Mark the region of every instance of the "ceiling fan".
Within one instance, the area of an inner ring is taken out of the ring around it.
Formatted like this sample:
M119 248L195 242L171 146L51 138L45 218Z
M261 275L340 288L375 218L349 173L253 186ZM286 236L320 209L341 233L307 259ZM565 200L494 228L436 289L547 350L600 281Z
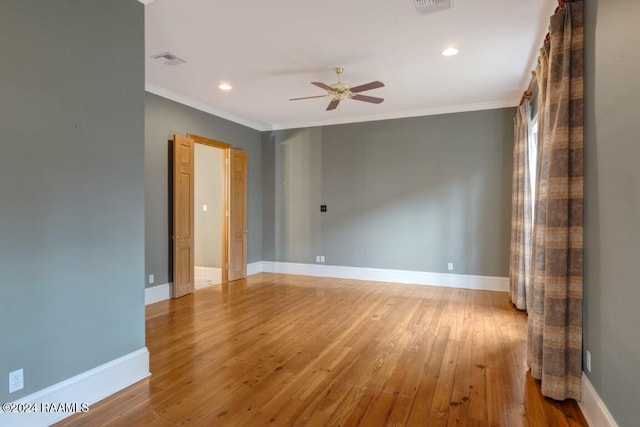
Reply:
M344 70L344 67L335 67L334 70L337 75L338 82L330 85L320 82L311 82L311 84L327 91L327 94L322 95L288 99L291 101L327 97L333 98L326 109L327 111L336 109L340 101L347 98L355 100L377 104L383 103L384 99L382 98L364 95L359 94L362 92L378 88L385 87L384 83L377 81L372 82L350 88L347 84L343 83L340 78Z

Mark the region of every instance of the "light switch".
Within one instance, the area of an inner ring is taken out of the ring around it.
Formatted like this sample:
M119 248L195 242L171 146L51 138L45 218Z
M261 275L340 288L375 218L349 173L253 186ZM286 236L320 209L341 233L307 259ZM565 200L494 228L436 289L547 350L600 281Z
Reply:
M203 204L202 206L202 210L203 212L207 212L207 208L208 209L206 204Z

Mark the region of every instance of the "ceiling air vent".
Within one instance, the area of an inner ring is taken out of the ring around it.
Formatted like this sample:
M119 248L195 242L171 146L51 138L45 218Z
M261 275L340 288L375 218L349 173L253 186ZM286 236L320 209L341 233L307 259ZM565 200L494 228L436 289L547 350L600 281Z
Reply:
M166 52L150 56L155 59L162 59L165 64L170 65L176 65L181 64L186 62L186 61L169 52Z
M452 0L413 0L418 13L421 14L426 14L448 9L452 7Z

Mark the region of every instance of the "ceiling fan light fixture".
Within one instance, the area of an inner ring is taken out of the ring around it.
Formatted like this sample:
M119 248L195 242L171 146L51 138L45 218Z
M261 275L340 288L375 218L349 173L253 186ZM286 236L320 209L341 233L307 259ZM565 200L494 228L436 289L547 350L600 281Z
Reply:
M342 82L340 76L344 70L343 67L333 67L339 81L331 85L321 82L311 82L311 84L328 92L324 95L294 98L288 99L292 101L315 98L328 97L332 98L326 110L335 110L340 102L345 99L351 99L376 104L382 103L385 99L377 97L362 95L359 93L366 91L386 86L381 81L374 81L364 84L352 87Z
M229 91L233 88L232 87L229 83L222 83L219 85L219 89L223 91Z
M459 52L459 50L453 47L449 47L441 52L443 56L454 56L458 54Z

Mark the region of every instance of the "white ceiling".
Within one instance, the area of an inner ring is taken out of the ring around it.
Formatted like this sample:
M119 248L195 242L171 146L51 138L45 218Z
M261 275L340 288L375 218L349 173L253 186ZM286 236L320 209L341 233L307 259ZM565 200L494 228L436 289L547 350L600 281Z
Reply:
M145 0L146 90L260 130L281 129L503 107L516 105L527 85L557 0L454 0L453 9L426 15L418 15L412 0L326 0L315 2L300 0ZM343 81L353 86L376 80L383 81L386 86L363 94L386 98L378 105L352 100L343 100L335 111L325 111L329 98L292 101L288 98L325 94L322 90L310 84L313 80L332 84L337 80L332 68L339 65L344 67ZM180 65L167 65L150 55L171 52L187 62ZM443 57L441 51L450 46L459 48L459 56ZM217 89L221 82L229 82L234 88L227 93Z

